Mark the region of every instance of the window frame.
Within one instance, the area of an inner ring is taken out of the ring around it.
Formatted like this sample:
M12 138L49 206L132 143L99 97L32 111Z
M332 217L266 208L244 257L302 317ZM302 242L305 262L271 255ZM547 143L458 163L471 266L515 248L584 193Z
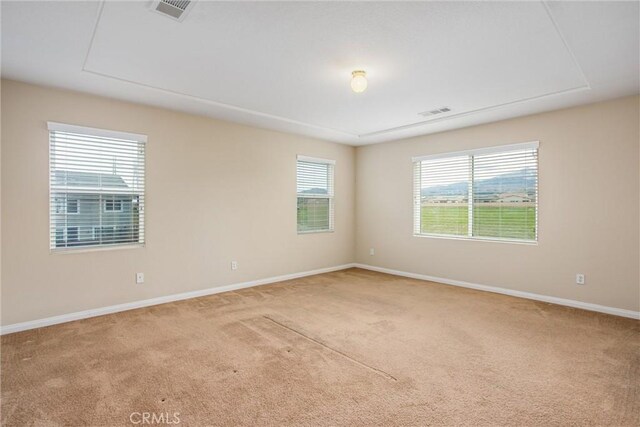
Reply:
M324 233L333 233L335 230L335 167L336 161L331 159L320 158L301 155L296 155L296 230L298 235ZM330 166L328 180L328 191L326 195L298 193L297 188L298 181L297 170L298 162L316 163ZM329 223L328 228L324 229L310 230L300 230L297 220L298 211L297 210L298 201L300 198L307 199L328 199L329 203Z
M66 226L66 238L67 246L70 242L74 243L78 243L80 234L79 226ZM71 234L75 235L75 240L70 240L69 235Z
M114 213L123 212L123 200L119 199L110 198L106 198L104 199L103 200L103 212L110 213ZM107 209L107 203L111 203L112 205L112 209ZM116 203L118 204L120 208L119 209L115 209Z
M413 236L423 238L492 242L497 243L505 243L527 245L537 245L540 239L539 218L539 159L540 154L539 141L531 141L527 142L487 147L475 149L412 157L413 175L413 207L412 211L413 221ZM536 149L536 169L535 226L535 236L533 240L504 237L472 236L474 202L473 193L473 156L504 153L532 149ZM468 223L469 231L467 235L428 233L421 232L421 181L417 182L416 177L416 167L421 161L443 159L463 156L469 156L471 169L469 180L468 209Z
M65 214L70 215L76 215L80 214L80 199L78 198L73 198L71 199L67 198L66 203L66 205ZM70 212L69 209L69 203L70 201L74 201L76 206L75 212Z
M140 144L143 148L142 169L143 183L137 197L144 197L146 192L147 162L147 145L148 139L147 135L128 132L111 130L47 121L47 130L49 157L48 165L49 175L48 179L49 205L49 223L48 227L49 233L49 254L61 254L131 249L144 248L147 242L146 229L147 218L146 211L143 206L139 211L142 221L139 230L139 242L133 242L92 244L88 245L81 244L70 246L53 247L52 242L56 239L52 237L53 227L52 216L61 213L57 211L58 207L52 210L52 175L51 136L52 132L74 133L91 137L100 137L126 140ZM63 198L64 214L68 216L67 207L67 198ZM91 235L95 238L95 227L100 228L100 225L91 226ZM64 225L61 229L66 239L66 235L68 226ZM80 213L80 201L78 197L78 213ZM120 211L107 211L110 212L122 212L122 208ZM78 226L78 237L81 229Z

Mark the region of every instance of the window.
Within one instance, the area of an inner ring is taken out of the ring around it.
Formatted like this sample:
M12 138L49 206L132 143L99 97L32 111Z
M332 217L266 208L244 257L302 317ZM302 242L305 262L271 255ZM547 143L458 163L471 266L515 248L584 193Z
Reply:
M144 216L145 156L146 136L49 122L50 170L50 249L55 250L74 248L133 245L144 245Z
M121 212L122 210L122 199L117 199L112 198L104 200L104 210L108 212Z
M297 161L297 227L298 233L320 232L333 231L334 227L334 169L335 161L302 156L298 156Z
M414 158L414 235L459 237L481 239L524 241L537 241L538 175L538 142L482 149L463 152Z
M78 242L78 228L79 227L76 226L72 227L67 227L67 242L70 244L74 244Z
M70 214L78 214L79 212L79 200L77 199L69 199L67 202L67 213Z

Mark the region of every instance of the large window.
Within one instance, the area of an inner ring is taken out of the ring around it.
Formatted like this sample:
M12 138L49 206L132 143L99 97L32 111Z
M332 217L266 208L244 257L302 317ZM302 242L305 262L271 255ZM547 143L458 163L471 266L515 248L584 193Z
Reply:
M538 159L538 142L533 142L454 153L414 158L414 234L419 235L523 241L537 241Z
M141 135L95 129L49 122L50 172L50 249L55 250L77 248L144 244L144 218L145 154L146 136Z
M302 156L298 156L297 163L297 229L299 233L320 232L333 231L334 225L334 161Z

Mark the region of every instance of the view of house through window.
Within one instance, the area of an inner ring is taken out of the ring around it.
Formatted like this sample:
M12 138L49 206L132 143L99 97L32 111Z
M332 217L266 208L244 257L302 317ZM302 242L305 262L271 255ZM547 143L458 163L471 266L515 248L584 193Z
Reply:
M332 231L334 227L334 199L334 161L329 160L298 156L297 165L297 229L299 233L327 231Z
M50 139L50 249L138 244L144 243L144 194L145 148L146 136L83 128L49 122Z
M512 240L537 241L538 153L538 143L528 143L446 155L428 156L414 159L414 234Z

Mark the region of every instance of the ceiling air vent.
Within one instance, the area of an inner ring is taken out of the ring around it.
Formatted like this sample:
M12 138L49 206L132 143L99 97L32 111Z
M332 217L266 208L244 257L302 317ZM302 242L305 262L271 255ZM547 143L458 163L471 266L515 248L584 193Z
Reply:
M186 16L189 10L192 8L194 1L190 0L154 0L151 7L153 10L166 16L177 21L182 21Z
M446 113L451 111L451 109L447 107L443 107L441 108L420 113L418 114L424 117L429 117L434 116L440 114Z

